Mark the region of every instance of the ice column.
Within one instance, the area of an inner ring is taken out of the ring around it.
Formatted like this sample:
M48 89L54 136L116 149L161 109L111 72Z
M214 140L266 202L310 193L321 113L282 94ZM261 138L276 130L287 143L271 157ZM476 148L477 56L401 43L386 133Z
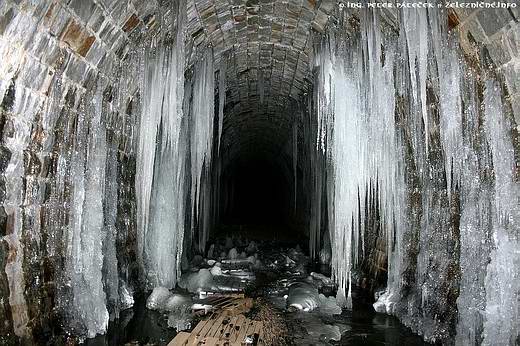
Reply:
M104 195L105 181L105 168L107 151L105 126L101 119L103 85L98 85L92 100L81 109L78 118L75 147L71 165L72 183L72 200L70 229L66 242L66 270L72 295L71 313L73 323L78 323L78 327L87 329L87 337L93 337L106 331L109 319L109 315L106 305L106 296L103 285L103 242L106 236L104 225L103 200L99 197Z
M140 265L148 285L174 287L180 270L179 266L182 250L185 222L185 165L187 154L186 134L183 115L185 54L184 43L184 35L186 16L185 2L180 0L174 12L177 16L174 42L167 44L160 37L158 42L153 42L151 47L145 47L141 87L142 93L142 116L140 121L137 154L136 188L138 197L138 250Z

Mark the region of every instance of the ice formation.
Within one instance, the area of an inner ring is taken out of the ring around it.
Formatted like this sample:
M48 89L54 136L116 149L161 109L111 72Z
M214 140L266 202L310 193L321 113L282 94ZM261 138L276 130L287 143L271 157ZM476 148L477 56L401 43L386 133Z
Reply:
M148 309L155 310L163 309L167 300L171 297L172 294L170 292L168 288L159 286L155 287L150 295L147 299L146 306Z
M191 123L191 133L190 137L191 149L191 197L193 221L192 229L198 228L198 247L199 251L204 252L212 220L210 171L212 156L214 113L214 76L213 55L212 50L207 49L200 60L195 67L195 72L193 84L193 100L190 117Z
M289 291L287 301L287 306L296 308L296 309L308 312L315 310L319 305L320 300L318 290L315 286L309 283L303 282L298 282L293 284L289 287Z
M170 45L163 42L152 42L154 46L145 48L143 79L141 86L143 93L143 107L140 123L137 156L136 188L138 199L138 251L142 273L146 273L146 281L152 287L159 286L174 287L180 272L179 266L182 255L186 208L185 204L186 188L185 164L187 159L186 149L187 145L185 117L183 109L184 103L184 71L185 67L184 36L186 11L184 1L180 1L176 9L177 23L174 42Z
M412 9L401 12L398 32L382 31L378 11L362 10L359 34L349 35L335 29L317 45L314 58L317 74L312 104L316 117L316 129L309 125L303 131L315 133L314 150L311 161L326 157L331 168L326 177L319 173L314 174L313 196L320 196L326 190L327 199L317 198L311 207L310 248L314 255L320 243L321 202L327 203L327 218L332 247L333 279L339 284L338 301L348 306L351 301L352 273L363 256L365 236L376 207L381 230L386 237L388 264L387 290L374 306L379 311L394 314L430 342L455 336L458 344L491 343L513 344L519 334L518 326L520 275L516 269L520 260L519 239L519 186L514 177L515 161L510 121L505 112L502 88L491 73L473 70L464 64L456 38L449 34L444 20L446 14L437 9ZM461 273L459 295L455 294L459 284L454 276L459 265ZM456 222L460 222L460 244L454 241L458 236ZM458 318L449 307L457 302ZM372 196L376 196L377 204L371 205ZM434 318L442 312L444 320ZM478 91L479 87L484 90L482 98Z

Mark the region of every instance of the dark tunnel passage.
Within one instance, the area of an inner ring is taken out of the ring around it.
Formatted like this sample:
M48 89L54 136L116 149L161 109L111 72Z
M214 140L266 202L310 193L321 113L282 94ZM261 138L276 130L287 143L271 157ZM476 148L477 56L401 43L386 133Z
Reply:
M280 225L287 221L288 217L291 213L291 191L290 182L285 177L278 164L266 158L252 157L247 159L239 160L230 166L223 174L225 181L221 197L220 206L224 207L221 223L228 224L267 225Z

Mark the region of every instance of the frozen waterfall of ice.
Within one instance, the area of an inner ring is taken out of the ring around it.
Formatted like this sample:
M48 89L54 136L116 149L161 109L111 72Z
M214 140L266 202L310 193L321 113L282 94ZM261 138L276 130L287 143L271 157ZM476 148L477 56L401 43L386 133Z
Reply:
M350 305L351 272L357 267L364 241L368 211L366 202L373 195L377 197L381 228L387 239L388 273L387 289L374 306L379 311L394 314L431 342L456 335L456 344L492 343L513 344L518 336L520 276L519 267L520 188L514 177L515 161L510 119L506 116L502 98L504 92L491 75L482 71L482 78L464 64L456 38L448 32L445 13L438 9L401 11L398 33L382 32L377 11L362 10L359 34L344 37L338 30L330 32L317 47L314 58L318 69L312 103L318 127L304 126L304 133L314 130L316 158L321 151L331 168L326 177L314 174L314 181L325 178L327 195L328 223L332 246L333 279L339 284L338 301L344 296L343 304ZM310 248L320 244L316 204L311 207ZM450 276L458 270L460 265L460 283ZM483 99L478 91L483 79L485 83ZM435 317L439 312L449 316L444 321ZM449 325L450 321L458 323L456 330ZM454 222L458 214L460 218L458 229ZM456 301L457 311L450 307Z

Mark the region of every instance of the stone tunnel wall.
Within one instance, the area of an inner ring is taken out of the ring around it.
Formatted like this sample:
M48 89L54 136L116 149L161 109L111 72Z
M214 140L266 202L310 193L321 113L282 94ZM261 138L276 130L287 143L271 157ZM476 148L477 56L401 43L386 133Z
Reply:
M105 189L115 197L111 201L105 200L104 208L117 210L114 221L117 226L116 241L120 277L125 278L130 282L137 276L131 263L135 263L135 197L134 186L135 158L133 147L135 136L134 126L139 115L138 76L135 52L129 43L135 33L146 31L152 17L149 13L157 4L146 1L119 2L78 0L66 1L15 1L8 0L0 2L0 159L1 163L0 256L0 344L14 344L22 340L29 342L62 333L58 328L61 316L56 308L67 304L57 298L57 293L68 281L63 275L65 255L71 250L67 248L67 231L70 227L71 192L74 176L71 166L72 157L85 148L78 148L79 131L86 131L86 136L98 136L77 125L83 120L89 121L86 110L89 106L102 107L102 128L106 133L106 162Z
M520 126L520 3L516 8L495 10L479 9L456 10L456 17L454 19L456 27L460 34L462 45L467 54L471 55L480 54L472 46L472 42L486 48L487 51L495 66L496 70L505 80L509 94L509 98L512 106L517 127Z

